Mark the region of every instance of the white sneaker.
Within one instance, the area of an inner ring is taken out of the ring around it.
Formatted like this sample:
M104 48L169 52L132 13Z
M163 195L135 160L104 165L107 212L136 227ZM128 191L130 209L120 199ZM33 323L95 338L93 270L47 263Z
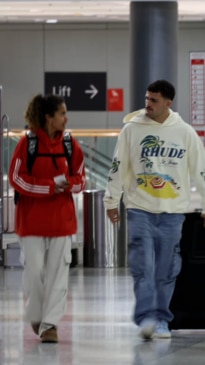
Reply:
M166 321L162 320L157 323L156 328L154 333L154 337L156 338L160 338L169 339L171 338L171 332L168 327L168 323Z
M147 318L142 321L139 326L139 336L144 339L146 340L151 339L155 330L156 325L156 321L150 318L150 319Z

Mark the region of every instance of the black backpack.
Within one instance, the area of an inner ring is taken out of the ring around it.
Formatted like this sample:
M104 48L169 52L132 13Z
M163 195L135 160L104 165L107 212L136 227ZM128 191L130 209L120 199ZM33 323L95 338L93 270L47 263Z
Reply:
M60 154L38 153L38 137L31 131L26 132L27 138L27 165L28 173L31 174L32 168L35 161L38 156L44 156L51 157L53 160L54 166L55 164L57 168L56 162L56 158L65 156L69 165L70 165L71 158L72 154L72 137L70 133L69 132L65 132L63 140L64 151L65 152ZM20 193L19 192L15 190L14 193L14 200L15 206L18 202L20 197Z

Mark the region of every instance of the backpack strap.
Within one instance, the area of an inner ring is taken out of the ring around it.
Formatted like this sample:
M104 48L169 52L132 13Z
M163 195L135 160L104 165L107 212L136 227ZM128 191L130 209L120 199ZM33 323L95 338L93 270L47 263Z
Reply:
M65 132L63 140L64 150L67 161L70 166L70 164L72 153L72 138L71 133L67 132Z
M30 130L26 132L27 140L27 167L29 174L30 174L34 163L37 155L38 147L38 139L36 135L31 131Z
M38 138L36 135L36 134L29 130L26 135L27 135L28 148L27 149L28 154L27 159L27 168L30 175L34 163L38 153ZM72 138L71 133L67 132L65 132L63 139L63 143L65 156L69 165L70 165L70 162L72 154Z

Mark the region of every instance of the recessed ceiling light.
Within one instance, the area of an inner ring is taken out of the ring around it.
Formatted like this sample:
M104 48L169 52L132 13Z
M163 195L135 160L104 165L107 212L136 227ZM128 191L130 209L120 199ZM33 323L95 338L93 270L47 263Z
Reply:
M45 20L40 18L36 18L35 20L34 18L34 22L44 22Z
M31 13L36 13L41 12L41 10L36 8L33 8L28 11Z
M90 15L90 17L95 16L97 15L94 13L90 13L86 12L88 13L81 14L81 16L89 17Z
M52 23L53 24L58 22L58 20L56 19L50 19L46 20L46 23Z

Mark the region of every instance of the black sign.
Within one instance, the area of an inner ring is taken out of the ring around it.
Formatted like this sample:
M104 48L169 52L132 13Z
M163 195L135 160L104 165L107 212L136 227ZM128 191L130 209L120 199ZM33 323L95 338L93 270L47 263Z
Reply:
M106 72L75 72L71 73L61 72L45 72L45 94L55 94L60 96L64 98L67 106L68 111L106 111Z

